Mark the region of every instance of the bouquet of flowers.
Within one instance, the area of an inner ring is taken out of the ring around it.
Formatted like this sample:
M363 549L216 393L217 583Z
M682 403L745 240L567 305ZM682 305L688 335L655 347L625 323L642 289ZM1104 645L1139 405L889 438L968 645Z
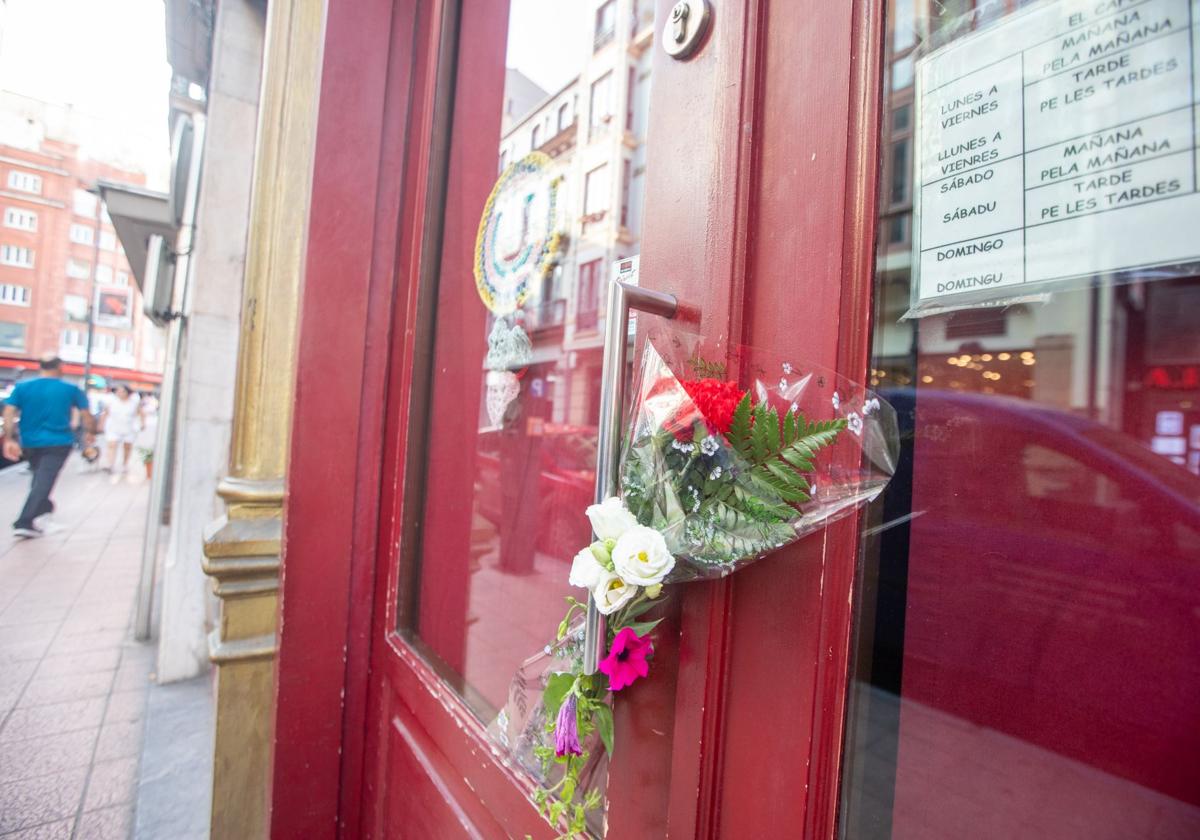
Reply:
M607 654L595 674L582 673L582 620L587 601L571 598L554 642L525 663L510 687L509 701L490 730L496 739L540 784L534 795L545 816L568 837L581 836L601 801L605 758L613 747L612 695L648 675L656 621L646 619L668 583L721 577L844 516L880 493L893 472L899 445L894 412L882 399L829 371L797 365L750 347L704 355L699 338L671 331L652 332L644 347L620 469L620 495L586 508L596 540L575 555L568 580L586 591L607 620Z

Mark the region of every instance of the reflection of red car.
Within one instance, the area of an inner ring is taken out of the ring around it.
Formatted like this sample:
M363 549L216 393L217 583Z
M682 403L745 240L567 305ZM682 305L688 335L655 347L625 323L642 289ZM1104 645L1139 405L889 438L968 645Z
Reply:
M1200 526L1200 479L1122 434L1091 421L1026 401L923 390L915 393L897 390L886 395L899 411L902 434L917 437L885 501L887 519L908 511L907 487L914 517L908 532L907 573L881 569L881 587L904 586L903 643L900 685L906 698L1067 757L1187 803L1200 804ZM903 549L884 543L884 562L895 564Z
M479 437L478 479L476 484L477 508L484 517L502 530L516 525L505 521L504 493L518 493L527 498L532 494L537 501L536 520L532 523L537 529L536 549L540 552L569 561L590 536L589 525L581 513L592 501L594 491L597 427L548 424L542 426L539 434L527 434L522 430L489 431ZM530 466L536 462L536 481Z

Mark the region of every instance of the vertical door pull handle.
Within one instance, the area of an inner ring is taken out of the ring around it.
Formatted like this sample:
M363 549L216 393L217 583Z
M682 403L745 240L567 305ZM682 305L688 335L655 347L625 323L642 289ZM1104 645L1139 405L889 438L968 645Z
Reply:
M673 319L679 309L674 295L641 288L615 279L610 286L606 321L600 399L595 497L596 504L617 494L626 385L625 373L630 311L635 310ZM585 626L583 657L583 674L594 674L606 647L606 631L604 618L597 609L594 599L589 595Z

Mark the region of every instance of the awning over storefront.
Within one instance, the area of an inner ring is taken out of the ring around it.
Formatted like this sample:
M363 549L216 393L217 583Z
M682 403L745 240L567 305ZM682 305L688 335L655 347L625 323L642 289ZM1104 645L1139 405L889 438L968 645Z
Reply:
M121 184L100 180L97 184L95 190L104 202L139 288L144 292L144 282L146 267L148 242L151 235L158 234L168 242L174 241L175 229L172 222L167 195L135 186Z
M93 377L102 377L109 382L123 382L159 386L162 381L162 374L92 364L91 373ZM0 358L0 370L38 370L37 360L14 358ZM76 363L62 362L62 371L64 375L72 377L83 377L84 365Z

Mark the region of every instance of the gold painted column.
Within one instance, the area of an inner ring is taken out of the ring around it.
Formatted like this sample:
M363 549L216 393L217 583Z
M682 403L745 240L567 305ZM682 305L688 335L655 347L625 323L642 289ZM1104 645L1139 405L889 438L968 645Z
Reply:
M277 595L285 475L289 448L299 293L303 271L315 138L324 0L273 0L268 4L261 97L252 184L229 474L217 487L227 512L206 531L204 571L214 579L214 590L220 601L220 622L209 638L209 653L217 672L216 722L211 837L215 840L245 840L266 836Z

